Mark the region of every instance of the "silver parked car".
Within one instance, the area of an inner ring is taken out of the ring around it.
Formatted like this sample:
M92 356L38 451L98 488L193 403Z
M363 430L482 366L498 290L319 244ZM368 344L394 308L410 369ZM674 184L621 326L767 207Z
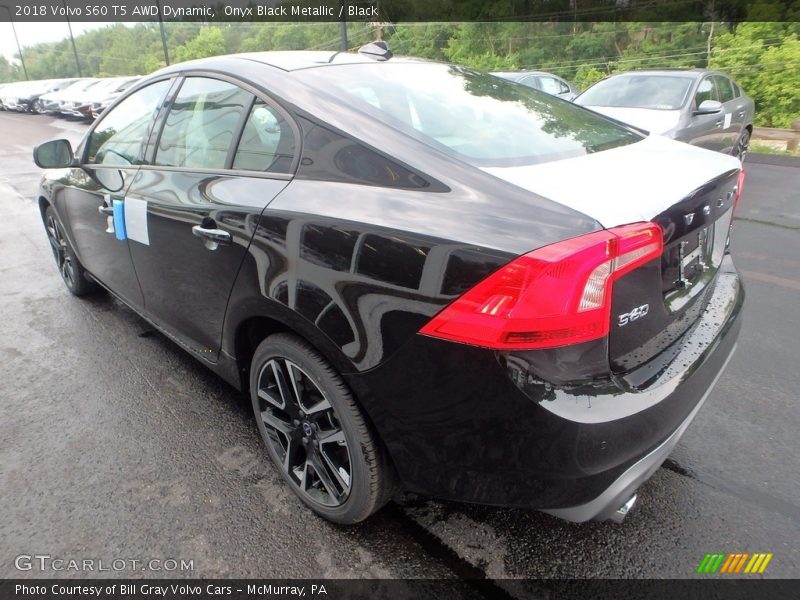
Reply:
M520 71L516 72L495 72L491 74L507 80L516 82L547 93L569 101L573 100L578 94L578 90L571 84L565 80L553 74L541 71Z
M752 132L754 116L754 101L746 95L739 85L724 73L698 69L694 70L663 70L639 71L613 75L593 85L575 99L576 103L636 127L705 148L731 154L744 160Z

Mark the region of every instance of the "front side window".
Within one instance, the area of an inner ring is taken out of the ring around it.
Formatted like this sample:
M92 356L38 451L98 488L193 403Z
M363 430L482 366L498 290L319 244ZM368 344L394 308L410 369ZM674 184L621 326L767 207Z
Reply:
M339 99L376 122L384 123L422 142L477 166L511 166L532 164L587 154L640 141L643 136L606 118L527 87L514 84L488 74L453 65L402 63L398 62L336 66L297 72L297 76L325 94Z
M293 131L282 115L259 99L255 103L249 115L238 146L232 167L238 169L267 172L290 173L295 153L295 140Z
M717 92L715 87L711 78L707 76L700 84L695 95L695 106L698 107L706 100L718 100Z
M143 148L150 134L156 115L171 84L171 80L161 80L137 91L125 99L111 111L106 114L90 134L86 159L87 164L123 166L141 164Z
M192 168L222 169L226 167L227 159L241 117L252 101L252 94L228 82L204 77L189 77L184 82L171 107L159 140L155 161L155 165Z
M531 75L524 78L520 80L520 82L534 89L543 90L540 78L536 76Z
M569 92L569 88L561 81L551 77L541 77L542 86L542 90L552 95L556 95Z

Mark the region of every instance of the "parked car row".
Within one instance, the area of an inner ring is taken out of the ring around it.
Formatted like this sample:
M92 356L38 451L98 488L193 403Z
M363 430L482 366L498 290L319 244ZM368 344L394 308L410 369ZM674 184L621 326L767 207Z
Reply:
M31 81L16 82L0 85L0 107L4 110L10 110L22 112L34 112L34 106L42 95L58 91L71 85L77 79L54 79Z
M746 154L753 129L755 102L745 94L740 85L723 73L699 69L638 71L616 74L599 81L581 93L570 83L555 75L539 71L499 72L494 75L550 94L575 103L637 128L702 147L734 155L743 160Z
M102 78L75 78L17 82L0 85L0 109L41 114L47 114L93 120L123 92L139 80L140 76L125 76Z

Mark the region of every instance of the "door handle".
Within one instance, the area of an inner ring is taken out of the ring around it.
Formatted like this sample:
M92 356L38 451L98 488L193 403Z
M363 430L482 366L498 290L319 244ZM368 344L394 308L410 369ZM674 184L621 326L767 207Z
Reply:
M219 244L231 244L231 235L226 231L215 228L206 228L199 225L192 226L192 234L204 240L205 247L210 250L216 250Z
M715 124L716 127L721 128L723 125L723 119L720 119L716 121Z
M98 207L98 212L104 215L109 216L113 216L113 209L114 208L103 205L99 206Z
M738 117L740 118L744 118L745 114L745 111L741 111L738 113Z

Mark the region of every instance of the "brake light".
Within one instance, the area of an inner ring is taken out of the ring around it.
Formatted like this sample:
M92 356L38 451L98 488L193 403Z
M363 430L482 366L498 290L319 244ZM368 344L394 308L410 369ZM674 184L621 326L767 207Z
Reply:
M434 337L494 349L539 349L575 344L604 337L609 332L612 283L619 277L661 255L663 248L663 232L655 223L637 223L592 233L552 244L518 257L473 287L446 307L421 329L420 333Z
M738 206L738 204L742 194L745 177L745 170L742 168L739 172L738 176L737 181L733 203L733 208L734 214Z

